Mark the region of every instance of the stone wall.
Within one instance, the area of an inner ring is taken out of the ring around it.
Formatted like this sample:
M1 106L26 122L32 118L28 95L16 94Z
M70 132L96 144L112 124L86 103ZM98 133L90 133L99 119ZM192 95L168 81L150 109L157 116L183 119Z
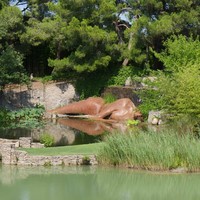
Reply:
M38 104L44 106L46 110L48 110L62 106L70 103L79 99L74 87L71 83L63 82L49 82L48 84L44 84L40 82L34 82L33 80L31 86L21 85L8 85L0 94L0 107L9 108L7 109L13 110L25 107L33 107ZM116 87L112 86L114 87L109 87L105 89L102 93L102 97L109 93L114 95L117 99L124 98L129 98L133 101L136 106L138 106L141 100L139 98L136 93L136 90L140 89L140 88L133 86Z
M27 152L21 151L16 151L17 162L15 163L18 165L38 166L61 166L80 165L85 165L83 164L91 165L95 165L97 164L96 157L93 155L86 156L80 155L75 155L57 156L31 156L26 153Z
M86 156L82 155L78 155L50 156L36 156L30 155L25 151L18 150L16 147L16 144L18 141L5 140L1 139L0 148L0 155L2 164L13 165L37 166L59 166L64 165L62 166L77 165L96 165L98 164L95 155L90 155ZM27 139L28 143L30 142Z
M102 94L102 97L106 95L107 94L111 94L118 99L123 98L130 98L137 107L141 102L141 100L136 93L137 90L141 88L131 87L123 86L125 87L120 86L122 87L116 86L111 86L113 87L109 87L104 90Z
M0 107L8 108L9 109L13 110L18 109L24 107L33 107L38 104L44 106L47 110L62 106L67 104L71 102L75 99L77 98L77 97L74 86L70 83L64 82L51 82L47 84L44 84L40 82L32 82L31 86L21 85L12 85L8 86L1 92L0 97Z

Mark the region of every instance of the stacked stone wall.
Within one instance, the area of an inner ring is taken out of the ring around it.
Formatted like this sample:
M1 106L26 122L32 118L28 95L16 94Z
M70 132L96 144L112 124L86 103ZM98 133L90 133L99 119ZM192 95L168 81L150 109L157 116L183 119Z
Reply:
M16 145L16 141L12 142L7 140L3 141L1 139L0 148L0 152L1 160L2 164L13 165L35 166L58 166L83 165L85 164L90 165L96 165L98 164L95 155L90 155L86 156L82 155L74 155L54 156L36 156L30 155L25 151L18 150L15 145ZM28 142L31 140L27 140Z

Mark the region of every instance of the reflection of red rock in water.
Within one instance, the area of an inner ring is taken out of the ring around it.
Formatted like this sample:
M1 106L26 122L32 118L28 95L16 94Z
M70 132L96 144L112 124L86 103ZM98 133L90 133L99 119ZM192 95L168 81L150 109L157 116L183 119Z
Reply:
M126 98L119 99L114 102L106 104L105 103L103 99L99 97L91 97L87 99L77 102L72 103L68 105L52 110L48 111L49 113L62 114L81 114L90 115L89 117L96 120L103 119L109 119L118 121L132 119L137 119L141 117L142 116L140 112L138 111L136 107L130 99Z
M119 127L119 126L115 124L102 122L103 121L95 121L79 119L69 119L60 118L57 122L66 126L77 129L89 135L100 135L104 133L106 131L111 132L116 129L116 125L118 129Z

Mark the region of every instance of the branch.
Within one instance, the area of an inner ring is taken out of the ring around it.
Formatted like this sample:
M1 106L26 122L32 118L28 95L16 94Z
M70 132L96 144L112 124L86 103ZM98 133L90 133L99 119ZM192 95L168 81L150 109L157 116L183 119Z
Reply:
M130 28L125 24L120 24L116 26L120 27L123 26L127 28L128 29Z
M123 8L119 11L118 16L118 18L120 14L125 12L129 12L133 10L131 7L125 7L127 8Z
M22 2L19 0L18 0L16 4L14 5L17 6L28 4L26 3L28 2Z

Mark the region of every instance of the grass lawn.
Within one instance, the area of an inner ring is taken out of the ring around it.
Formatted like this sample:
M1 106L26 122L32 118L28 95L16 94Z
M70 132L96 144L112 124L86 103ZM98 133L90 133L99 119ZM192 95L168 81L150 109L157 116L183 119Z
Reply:
M95 154L96 155L99 149L102 144L100 143L95 143L91 144L87 144L79 145L67 146L57 147L39 148L21 148L19 149L28 152L28 154L33 155L42 155L47 156L64 155L72 155L76 154L87 155Z

